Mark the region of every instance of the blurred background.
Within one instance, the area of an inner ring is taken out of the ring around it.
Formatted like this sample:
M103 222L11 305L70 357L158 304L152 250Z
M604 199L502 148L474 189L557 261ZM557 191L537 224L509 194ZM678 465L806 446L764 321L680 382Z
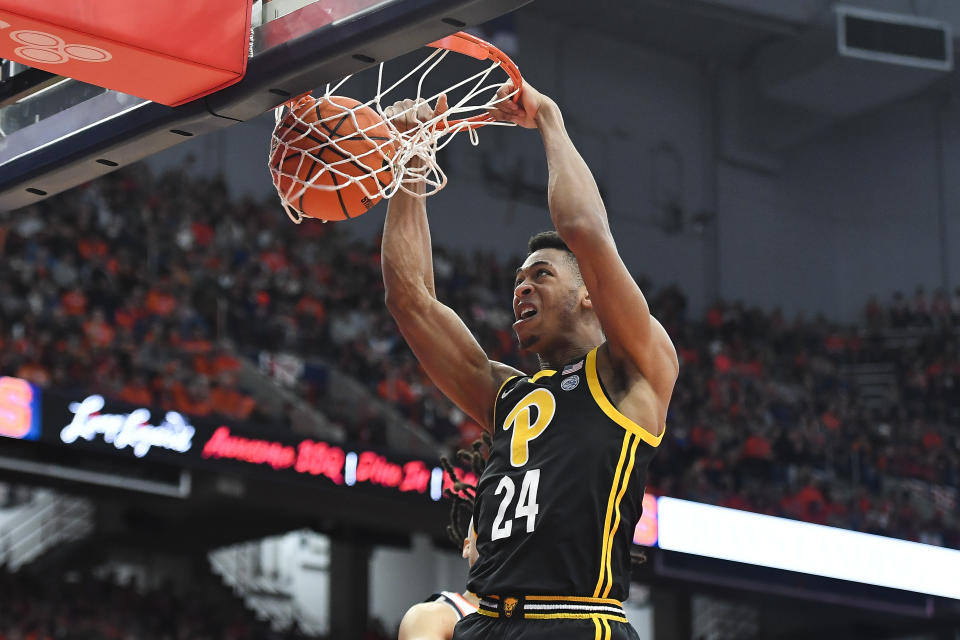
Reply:
M648 511L636 537L648 560L636 568L628 612L642 639L831 638L957 640L960 629L960 297L960 82L952 60L960 3L948 0L657 0L539 0L469 29L505 48L531 83L560 103L570 135L596 176L621 254L677 346L682 365L663 442L650 470ZM0 443L0 639L392 638L406 608L440 589L463 591L467 566L444 533L449 508L438 460L477 439L481 429L441 395L419 368L383 306L378 240L386 204L350 222L290 224L264 167L274 119L269 113L186 141L58 193L0 212ZM532 372L537 363L517 352L510 307L512 276L531 234L548 227L546 164L536 131L488 127L475 148L463 136L439 155L451 184L429 200L438 297L459 312L492 358ZM19 144L12 132L44 121L27 100L9 101L0 113L0 152ZM746 515L731 529L699 504L777 518L781 540ZM711 546L686 547L665 537L667 528L695 529ZM412 67L424 54L414 51L394 62ZM692 505L682 518L668 505ZM833 538L836 528L864 537ZM799 521L832 528L797 529ZM869 567L892 567L879 578Z

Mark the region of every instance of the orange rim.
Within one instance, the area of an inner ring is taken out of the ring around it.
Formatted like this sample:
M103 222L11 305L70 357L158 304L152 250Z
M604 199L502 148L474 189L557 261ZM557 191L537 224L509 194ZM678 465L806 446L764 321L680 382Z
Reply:
M461 31L426 45L430 47L452 51L480 60L489 60L497 62L513 82L515 87L521 89L511 98L514 103L518 102L522 91L522 76L516 64L504 53L493 45L480 38ZM468 118L448 121L439 125L440 128L446 128L470 122L472 127L479 127L494 121L493 117L488 114L481 114Z

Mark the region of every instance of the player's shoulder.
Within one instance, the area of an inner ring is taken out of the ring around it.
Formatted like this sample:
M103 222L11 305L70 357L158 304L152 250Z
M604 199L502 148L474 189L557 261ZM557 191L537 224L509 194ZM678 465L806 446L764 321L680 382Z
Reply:
M491 360L491 369L494 381L495 395L493 399L495 407L514 388L521 382L528 379L526 374L508 365Z
M452 637L453 628L458 620L456 613L449 604L441 601L431 601L416 604L409 608L401 620L398 640L445 640Z
M495 388L502 389L506 384L516 380L522 379L527 376L521 371L509 365L492 360L490 361L491 373Z

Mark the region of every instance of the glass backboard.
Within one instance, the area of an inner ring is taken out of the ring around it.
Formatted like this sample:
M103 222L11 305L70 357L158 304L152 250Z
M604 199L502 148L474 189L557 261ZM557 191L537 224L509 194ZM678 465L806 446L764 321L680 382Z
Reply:
M174 109L132 96L30 68L11 60L0 62L0 210L21 207L198 135L252 118L298 94L399 55L468 26L482 23L522 6L531 0L267 0L257 0L253 6L250 52L246 76L237 84Z

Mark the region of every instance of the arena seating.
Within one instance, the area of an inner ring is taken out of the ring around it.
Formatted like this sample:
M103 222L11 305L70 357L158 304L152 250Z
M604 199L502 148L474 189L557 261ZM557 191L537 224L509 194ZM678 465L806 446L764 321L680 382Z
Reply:
M0 265L0 369L43 385L92 390L134 403L268 424L283 423L283 416L263 415L234 379L239 357L288 352L333 363L451 448L478 438L480 428L449 403L423 375L384 308L377 241L352 238L341 224L291 225L274 202L232 198L221 180L191 177L187 168L153 177L145 165L136 165L33 207L0 217L5 260ZM888 305L871 298L859 323L845 327L821 317L788 319L778 310L764 311L736 302L716 301L701 318L690 315L684 293L672 285L658 288L640 279L653 310L674 338L682 364L664 443L650 470L650 492L960 548L958 485L960 478L960 363L956 351L960 312L960 291L896 295ZM437 295L464 317L492 358L530 371L536 362L516 352L510 308L513 263L490 254L460 255L437 247L434 254ZM350 440L382 445L382 428L373 416L328 402L322 380L304 378L297 389L345 427ZM890 384L878 394L858 372L865 366L883 365Z
M277 631L259 620L210 575L205 583L193 583L189 587L166 583L149 587L112 575L67 571L55 577L41 577L23 573L10 574L0 573L0 592L5 596L0 611L0 640L116 640L126 638L157 640L173 638L202 638L210 640L300 640L309 637L294 629ZM371 620L370 629L363 640L386 640L388 636L379 621ZM316 640L326 640L322 637L310 636Z

